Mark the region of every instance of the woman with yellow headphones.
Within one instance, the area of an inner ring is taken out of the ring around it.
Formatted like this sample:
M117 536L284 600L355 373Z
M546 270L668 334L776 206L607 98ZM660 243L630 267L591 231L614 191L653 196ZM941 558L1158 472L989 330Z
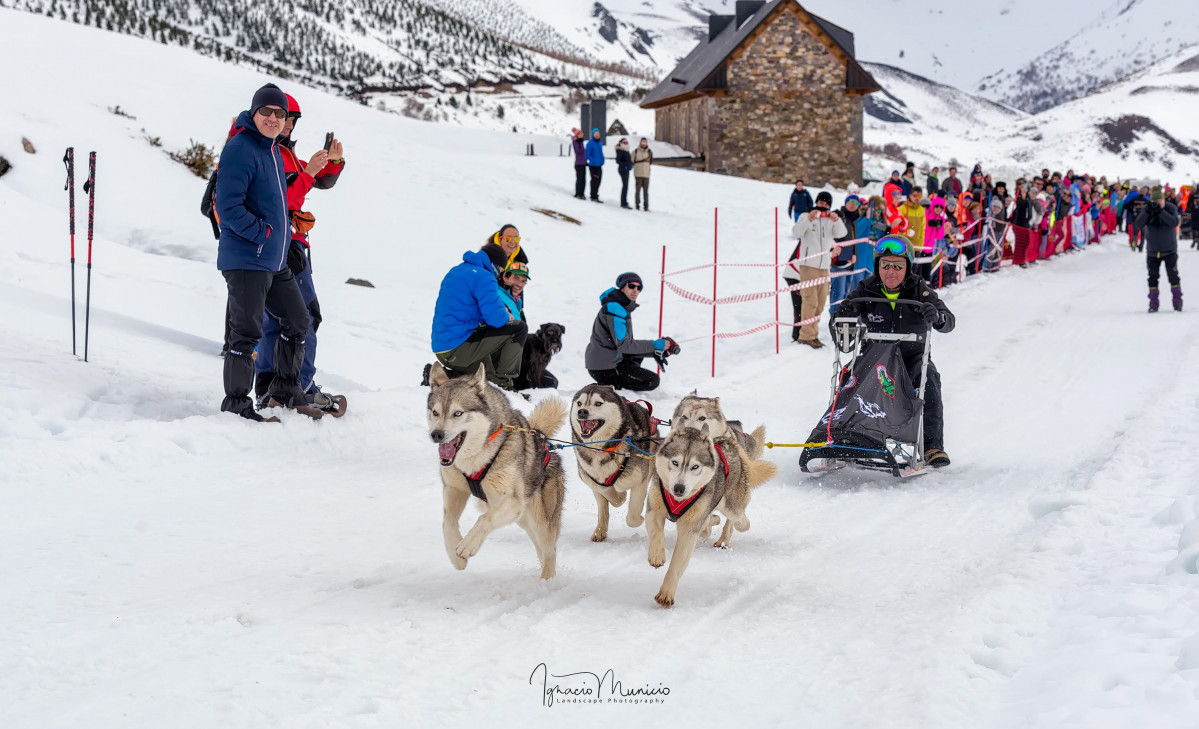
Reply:
M520 244L521 239L517 228L511 224L505 224L496 232L489 237L481 250L486 253L492 263L497 281L501 278L503 273L515 262L528 264L528 259Z

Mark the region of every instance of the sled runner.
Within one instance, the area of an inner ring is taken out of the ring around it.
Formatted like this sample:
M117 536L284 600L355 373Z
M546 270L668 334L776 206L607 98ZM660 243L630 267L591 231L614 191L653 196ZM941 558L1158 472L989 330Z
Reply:
M798 461L802 471L811 473L831 471L847 465L889 471L897 478L925 474L923 402L912 383L900 351L900 342L919 342L923 349L920 367L920 383L926 382L930 351L930 332L911 334L872 332L857 318L840 317L833 320L835 336L835 367L830 405L807 441L826 445L804 448ZM853 302L881 302L920 308L932 306L923 302L856 297Z

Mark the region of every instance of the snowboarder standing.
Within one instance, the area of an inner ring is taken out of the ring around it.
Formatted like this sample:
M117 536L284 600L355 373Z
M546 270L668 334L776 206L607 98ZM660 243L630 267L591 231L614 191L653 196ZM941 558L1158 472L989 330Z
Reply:
M1179 221L1178 211L1173 204L1164 200L1162 187L1154 187L1150 194L1150 202L1139 214L1135 223L1137 229L1142 231L1147 251L1149 312L1156 312L1159 308L1159 293L1158 288L1160 268L1164 262L1171 289L1173 309L1177 311L1182 311L1183 301L1177 262L1177 244L1176 227Z
M308 407L298 380L304 356L304 338L312 322L301 291L286 263L290 235L284 164L277 139L283 129L288 107L286 95L275 84L266 84L255 93L250 108L239 115L236 124L241 131L228 141L221 155L215 204L220 230L217 265L227 282L230 329L230 348L224 360L224 399L220 410L262 422L249 395L254 379L254 352L262 333L263 311L268 308L279 317L281 332L275 346L276 375L267 394L270 403L292 408Z

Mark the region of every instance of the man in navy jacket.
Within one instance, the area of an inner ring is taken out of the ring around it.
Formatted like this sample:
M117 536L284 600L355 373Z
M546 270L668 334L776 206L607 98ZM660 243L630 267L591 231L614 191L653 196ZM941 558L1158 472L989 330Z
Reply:
M217 265L227 282L230 325L229 351L224 361L225 396L220 410L262 422L249 395L254 379L254 352L262 333L263 312L268 309L282 324L274 353L276 374L267 400L274 406L299 407L307 404L299 383L299 370L304 357L304 337L310 326L310 315L285 257L291 240L284 165L278 141L289 108L286 96L275 84L266 84L255 93L250 108L240 114L235 124L239 131L229 140L221 154L215 198L215 208L220 230Z

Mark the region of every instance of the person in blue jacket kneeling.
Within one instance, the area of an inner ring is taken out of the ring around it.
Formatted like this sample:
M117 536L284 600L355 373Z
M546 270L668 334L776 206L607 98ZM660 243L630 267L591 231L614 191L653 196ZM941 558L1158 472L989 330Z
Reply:
M481 362L485 364L487 379L502 388L511 390L520 371L522 351L528 334L527 323L518 316L514 316L504 304L491 260L484 251L474 250L463 253L463 262L451 269L443 279L435 306L432 328L432 350L451 377L473 374Z

